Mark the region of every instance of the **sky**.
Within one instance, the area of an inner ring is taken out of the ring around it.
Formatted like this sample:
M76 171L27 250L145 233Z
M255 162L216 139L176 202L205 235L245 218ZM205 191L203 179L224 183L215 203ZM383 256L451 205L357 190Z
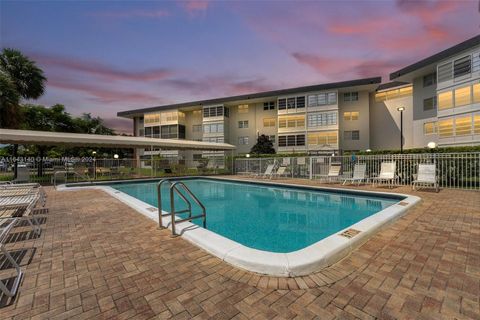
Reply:
M44 71L48 80L45 95L34 102L48 106L58 103L65 105L68 112L77 115L87 112L105 119L106 123L120 132L132 132L132 121L115 116L118 111L254 92L378 76L387 82L389 73L479 34L480 30L479 1L407 1L403 0L351 1L65 1L0 1L0 47L16 48L35 61Z

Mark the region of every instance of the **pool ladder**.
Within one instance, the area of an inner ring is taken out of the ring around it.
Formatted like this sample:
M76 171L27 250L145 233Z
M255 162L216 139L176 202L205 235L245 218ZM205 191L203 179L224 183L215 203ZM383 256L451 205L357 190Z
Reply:
M159 226L160 230L167 227L162 224L162 217L170 215L171 219L172 231L172 235L176 236L176 224L188 221L192 221L194 219L203 218L203 227L206 228L206 211L205 207L201 202L191 191L183 182L179 181L173 182L168 179L162 179L157 185L157 194L158 210ZM164 182L168 182L170 186L169 191L170 198L171 212L169 213L163 213L162 206L161 187ZM192 208L191 203L179 189L179 187L185 191L201 209L202 211L201 215L192 216ZM188 208L183 210L176 211L174 202L175 194L176 194L187 204ZM176 215L182 213L188 213L188 217L183 219L176 219Z

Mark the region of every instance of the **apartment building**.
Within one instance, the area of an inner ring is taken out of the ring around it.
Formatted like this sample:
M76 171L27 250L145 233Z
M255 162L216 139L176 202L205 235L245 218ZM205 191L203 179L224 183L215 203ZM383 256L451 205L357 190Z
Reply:
M406 102L406 110L412 109L406 116L406 122L412 124L406 133L409 143L407 147L423 147L430 141L436 142L440 146L455 146L476 145L480 144L480 35L459 44L392 73L389 78L399 83L406 83L412 86L413 93L410 106ZM373 134L379 133L374 130Z
M389 75L392 82L381 84L381 78L377 77L308 86L176 104L119 112L118 116L133 119L135 135L156 138L184 139L213 142L226 142L237 146L236 154L247 154L256 141L257 136L263 134L268 135L279 153L337 154L347 150L386 149L399 149L402 142L404 148L425 147L431 140L442 146L480 144L480 35L397 71ZM216 155L221 153L194 152L181 154L177 151L147 150L137 150L140 157L155 154L174 157L199 158L206 155ZM400 140L400 119L403 115L403 139Z

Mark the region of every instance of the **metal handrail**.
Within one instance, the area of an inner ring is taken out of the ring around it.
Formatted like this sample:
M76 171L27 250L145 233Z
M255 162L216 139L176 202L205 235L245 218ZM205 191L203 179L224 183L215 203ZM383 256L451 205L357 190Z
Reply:
M53 182L55 189L57 185L57 176L58 174L62 174L65 178L65 183L69 182L68 181L68 174L69 174L73 173L73 175L87 180L88 182L92 183L92 182L89 176L83 175L77 172L73 171L64 170L54 171ZM77 181L79 180L74 180Z
M157 185L157 205L158 209L159 227L161 229L166 228L166 225L165 227L163 226L162 217L164 216L168 216L170 213L163 214L162 205L161 189L161 185L166 182L170 183L171 186L172 182L168 179L161 179Z
M179 223L199 218L203 218L203 227L205 228L207 227L206 222L206 211L205 207L201 202L182 181L178 181L170 185L170 196L171 212L172 234L176 236L176 223ZM202 215L192 216L191 208L191 204L189 200L183 195L177 187L177 185L182 187L184 191L188 193L188 194L202 210ZM188 209L176 212L175 213L174 196L174 192L176 192L188 206ZM188 218L176 220L175 217L176 213L182 213L185 212L189 212Z

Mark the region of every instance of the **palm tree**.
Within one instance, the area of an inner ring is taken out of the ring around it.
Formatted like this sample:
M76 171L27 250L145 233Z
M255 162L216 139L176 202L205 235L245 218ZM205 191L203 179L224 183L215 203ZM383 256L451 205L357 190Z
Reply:
M4 48L0 55L0 128L10 128L15 129L19 127L21 114L19 110L20 99L38 99L44 92L44 88L46 79L41 69L37 67L35 63L19 51L14 49ZM17 156L18 145L14 145L14 157ZM17 168L17 163L15 160L15 166L14 175L16 178Z

